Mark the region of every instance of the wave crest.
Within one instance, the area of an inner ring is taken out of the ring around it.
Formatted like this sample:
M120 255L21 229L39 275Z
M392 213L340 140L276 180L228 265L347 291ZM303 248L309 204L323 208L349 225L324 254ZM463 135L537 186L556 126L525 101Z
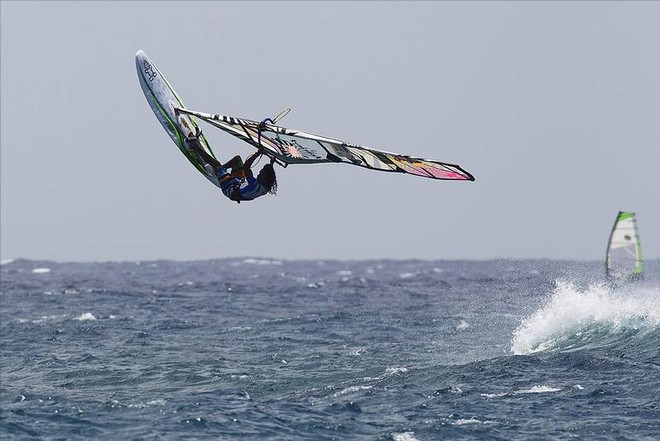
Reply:
M621 290L613 290L604 285L593 285L581 291L571 282L559 281L553 293L542 307L522 322L513 334L511 351L515 354L527 354L550 350L571 350L581 348L600 347L615 344L634 335L656 333L660 330L660 291L656 289L629 286Z

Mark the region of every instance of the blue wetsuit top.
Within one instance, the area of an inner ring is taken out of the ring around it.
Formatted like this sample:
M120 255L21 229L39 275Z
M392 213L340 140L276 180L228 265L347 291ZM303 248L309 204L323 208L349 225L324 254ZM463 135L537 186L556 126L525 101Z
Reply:
M255 199L266 194L269 191L259 183L257 179L251 176L244 181L236 177L220 182L220 186L223 193L226 196L230 199L240 203L240 201L247 201Z

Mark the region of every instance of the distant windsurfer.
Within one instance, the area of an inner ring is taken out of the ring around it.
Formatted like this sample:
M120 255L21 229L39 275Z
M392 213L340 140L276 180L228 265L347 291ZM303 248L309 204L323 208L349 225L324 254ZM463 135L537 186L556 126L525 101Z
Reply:
M255 160L263 154L263 150L259 150L244 161L238 155L223 164L203 149L199 139L201 132L198 127L196 134L190 134L186 141L186 146L197 153L201 158L213 168L219 182L223 194L233 201L239 202L253 200L268 193L275 194L277 189L277 182L273 164L276 160L272 157L270 162L264 165L255 179L251 168Z

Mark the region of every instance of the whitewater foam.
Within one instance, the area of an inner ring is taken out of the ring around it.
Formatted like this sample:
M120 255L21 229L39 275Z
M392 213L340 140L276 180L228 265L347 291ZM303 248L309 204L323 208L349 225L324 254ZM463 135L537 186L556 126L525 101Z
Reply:
M519 390L514 393L519 394L535 394L542 393L557 392L561 390L562 389L543 385L536 385L529 389L525 389Z
M513 334L511 351L515 354L528 354L551 349L561 349L560 342L568 336L580 335L598 326L605 326L612 334L627 329L653 329L660 326L660 293L657 289L637 288L627 288L623 290L613 290L604 285L593 285L582 291L571 282L559 281L556 288L548 300L539 310L523 321Z
M52 269L48 268L36 268L32 270L32 273L37 274L43 274L50 273Z
M417 441L417 438L414 437L414 432L409 431L411 432L396 433L392 434L392 437L394 441Z
M75 318L75 320L80 321L93 321L98 319L91 313L87 312L86 312Z

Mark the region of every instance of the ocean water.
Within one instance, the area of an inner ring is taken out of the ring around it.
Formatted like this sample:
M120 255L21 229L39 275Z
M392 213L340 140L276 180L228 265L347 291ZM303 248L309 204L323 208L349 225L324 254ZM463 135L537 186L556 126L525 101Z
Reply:
M646 281L612 288L601 283L601 262L534 261L284 261L269 259L240 258L189 262L60 263L17 259L1 262L0 439L51 439L194 440L198 439L297 440L340 440L539 439L660 440L660 261L647 262Z

